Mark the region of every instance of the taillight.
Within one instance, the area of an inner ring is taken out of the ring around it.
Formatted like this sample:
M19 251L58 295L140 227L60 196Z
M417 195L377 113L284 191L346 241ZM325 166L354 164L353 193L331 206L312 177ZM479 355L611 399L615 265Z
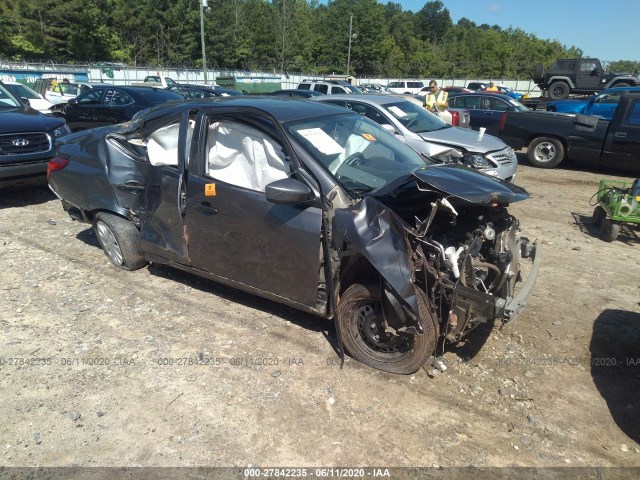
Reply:
M499 123L499 129L500 131L504 130L505 123L507 118L507 112L504 112L501 116Z
M59 157L54 157L48 162L47 167L47 180L49 179L52 172L55 171L60 170L64 168L69 164L69 160Z
M460 116L459 112L455 111L451 111L452 119L452 125L455 126L459 126L460 124Z

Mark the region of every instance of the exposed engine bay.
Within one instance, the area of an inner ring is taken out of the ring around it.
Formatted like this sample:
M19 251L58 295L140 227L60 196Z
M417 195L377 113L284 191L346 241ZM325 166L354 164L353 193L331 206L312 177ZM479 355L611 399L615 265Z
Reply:
M415 267L415 283L426 292L436 307L442 334L449 340L458 340L467 332L481 324L494 319L511 320L504 310L507 299L514 296L516 283L522 281L520 267L521 258L530 256L532 247L527 239L520 236L518 220L508 213L505 207L468 206L458 212L445 197L433 202L430 215L424 220L416 219L416 229L410 235Z

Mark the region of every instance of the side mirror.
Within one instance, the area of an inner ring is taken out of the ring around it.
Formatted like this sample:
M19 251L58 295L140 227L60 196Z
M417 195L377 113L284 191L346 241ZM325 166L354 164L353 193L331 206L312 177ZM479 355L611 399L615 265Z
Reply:
M67 103L71 105L76 105L78 102L76 98L71 98L73 99L69 99Z
M285 178L271 183L266 186L266 200L275 204L302 204L312 200L313 194L310 188L302 182L292 178Z
M381 124L381 127L385 130L392 134L396 134L396 128L389 124Z

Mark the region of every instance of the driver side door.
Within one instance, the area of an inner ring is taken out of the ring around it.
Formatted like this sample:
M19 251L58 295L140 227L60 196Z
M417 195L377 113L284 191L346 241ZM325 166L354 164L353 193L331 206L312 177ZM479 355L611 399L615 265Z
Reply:
M318 187L303 179L286 140L275 123L270 119L258 114L224 115L204 111L199 119L197 129L197 146L188 172L185 217L190 260L193 266L219 277L224 282L250 291L263 292L312 308L316 306L318 298L322 212ZM267 184L289 177L293 177L307 184L313 193L311 201L304 204L275 204L268 201L265 193Z

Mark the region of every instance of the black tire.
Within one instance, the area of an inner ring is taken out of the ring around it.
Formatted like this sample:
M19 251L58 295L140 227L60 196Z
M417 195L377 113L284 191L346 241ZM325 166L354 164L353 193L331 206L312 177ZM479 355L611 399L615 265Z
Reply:
M550 85L548 90L549 98L553 100L557 100L567 98L570 92L570 89L566 82L560 81L556 81Z
M115 266L120 269L131 271L142 268L147 262L140 247L140 239L138 229L129 221L123 218L109 213L101 212L96 215L94 221L94 227L98 241L110 262Z
M537 64L535 67L534 74L533 78L535 83L541 83L544 79L544 65L542 64Z
M601 226L603 221L606 217L606 213L604 209L599 205L595 207L592 217L592 224L597 227Z
M600 238L605 241L612 242L618 237L620 229L620 225L610 219L604 219L601 225Z
M527 155L529 162L534 166L540 168L553 168L560 164L564 157L564 146L558 139L546 137L537 137L528 145Z
M435 351L437 336L436 323L424 292L416 289L419 309L419 321L424 333L420 335L401 334L395 335L384 332L380 327L382 316L380 298L380 286L353 284L345 290L340 299L336 314L341 328L344 346L354 359L366 365L386 372L398 374L411 374L421 368Z

